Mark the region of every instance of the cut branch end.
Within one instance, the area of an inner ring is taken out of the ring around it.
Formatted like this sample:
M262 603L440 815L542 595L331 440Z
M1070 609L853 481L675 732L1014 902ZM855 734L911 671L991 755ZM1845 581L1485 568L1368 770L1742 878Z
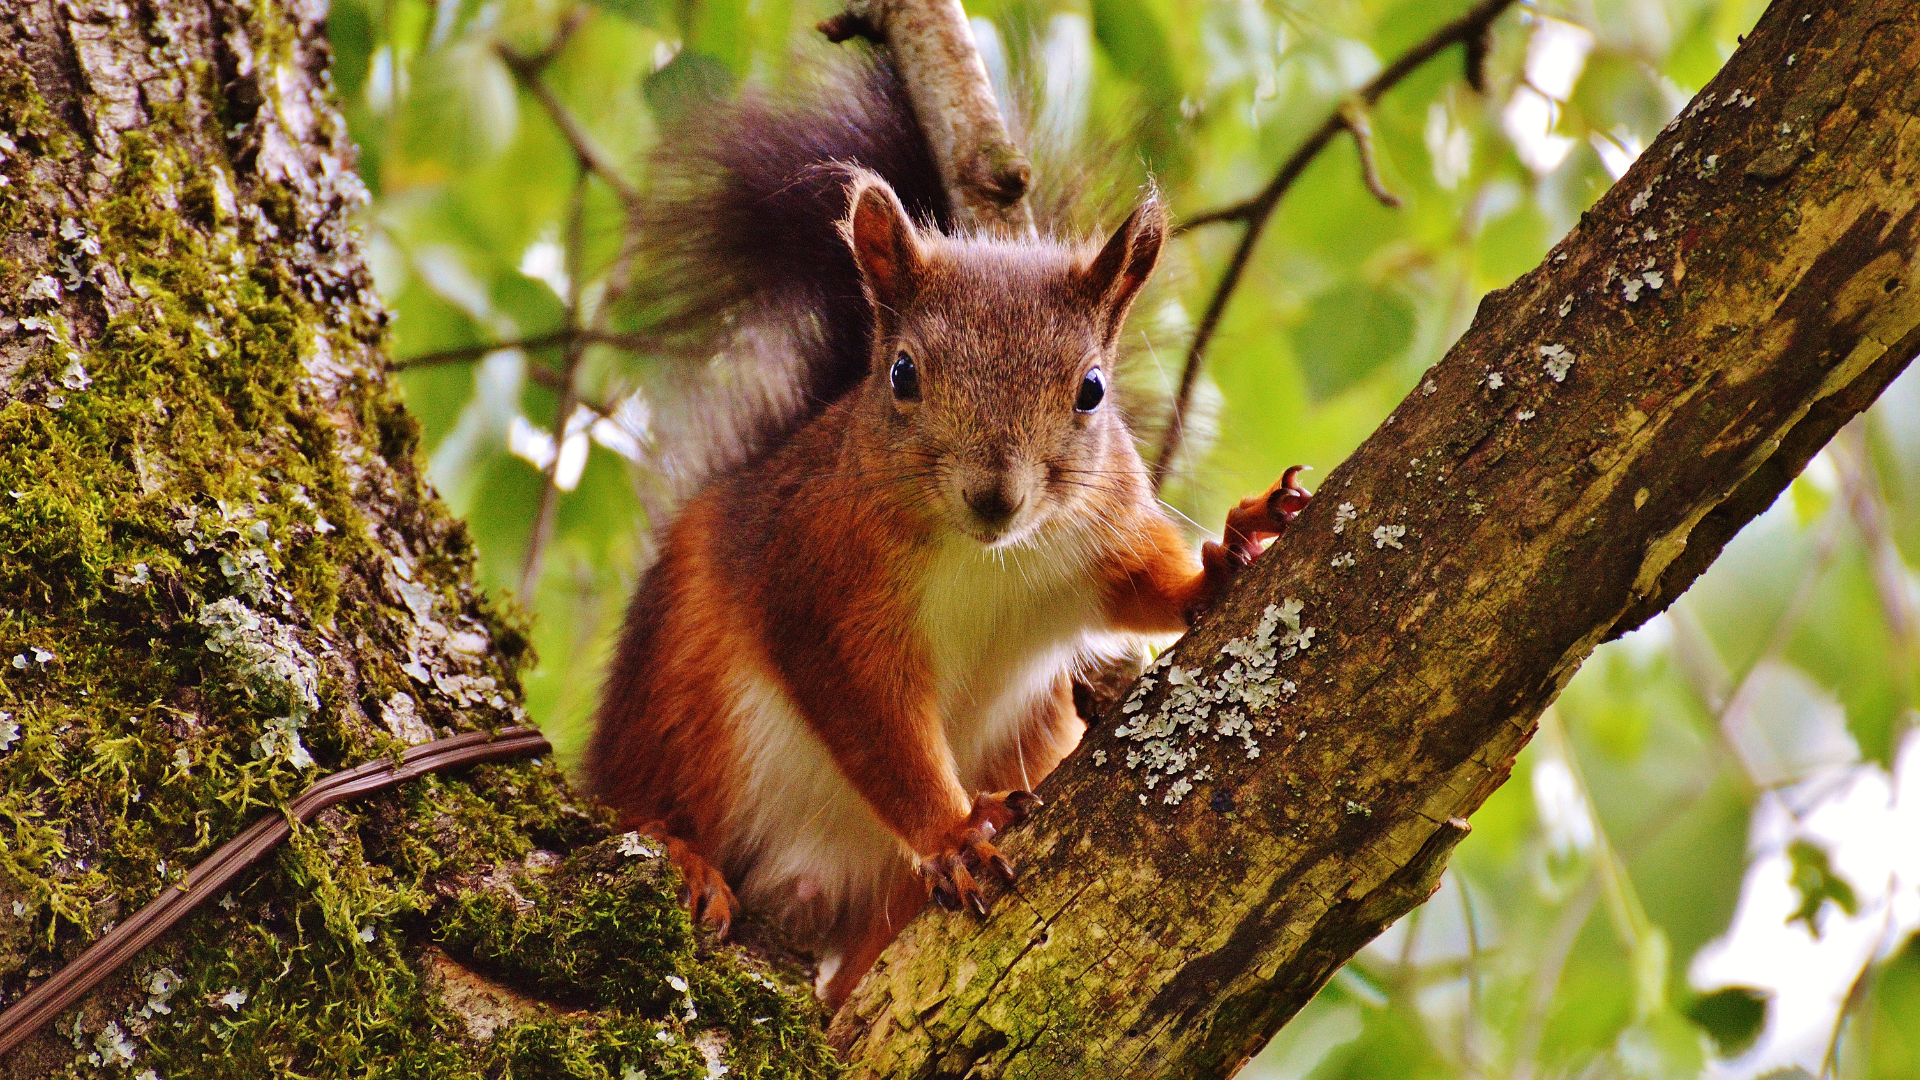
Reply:
M880 28L866 17L846 10L816 24L816 30L827 38L830 43L839 44L858 38L877 44L884 44L884 35Z

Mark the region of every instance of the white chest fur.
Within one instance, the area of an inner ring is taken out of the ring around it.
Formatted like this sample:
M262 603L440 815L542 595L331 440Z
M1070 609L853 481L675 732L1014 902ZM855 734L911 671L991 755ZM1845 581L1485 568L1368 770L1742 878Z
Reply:
M995 552L958 537L933 553L915 619L933 668L939 709L961 785L970 792L981 788L983 765L1010 744L1061 671L1077 661L1101 636L1100 604L1081 552L1039 546ZM749 904L767 910L817 903L830 913L878 894L912 857L846 779L783 689L756 664L734 673L734 718L746 779L723 856Z
M1014 738L1038 700L1049 693L1056 677L1085 651L1088 635L1100 628L1100 602L1078 548L1044 543L993 552L964 537L955 537L938 548L926 572L917 625L933 668L939 711L963 786L976 790L982 764Z

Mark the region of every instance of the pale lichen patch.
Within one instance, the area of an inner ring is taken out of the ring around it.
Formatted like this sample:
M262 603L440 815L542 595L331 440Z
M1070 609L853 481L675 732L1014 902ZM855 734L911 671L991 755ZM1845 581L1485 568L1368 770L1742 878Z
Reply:
M1212 766L1199 764L1207 745L1224 740L1237 741L1247 761L1261 756L1259 736L1271 733L1273 708L1297 689L1293 682L1278 678L1279 665L1311 647L1317 629L1302 625L1303 602L1289 597L1279 605L1268 604L1253 634L1234 638L1221 647L1219 655L1231 662L1217 672L1181 667L1164 654L1137 683L1121 707L1122 721L1113 734L1134 744L1128 748L1125 763L1130 770L1144 770L1143 784L1150 792L1167 780L1162 804L1179 806L1195 786L1212 778ZM1161 677L1168 687L1157 708L1146 714L1145 702ZM1139 797L1144 806L1149 800L1144 792Z
M1556 384L1563 381L1577 358L1561 344L1553 343L1538 347L1539 355L1544 359L1543 370Z

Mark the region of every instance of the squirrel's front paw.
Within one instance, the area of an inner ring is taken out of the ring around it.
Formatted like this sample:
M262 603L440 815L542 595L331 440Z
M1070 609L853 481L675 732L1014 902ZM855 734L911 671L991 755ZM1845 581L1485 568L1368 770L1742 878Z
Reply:
M1306 466L1292 466L1263 494L1246 498L1228 512L1222 542L1205 542L1201 551L1204 575L1203 585L1183 614L1190 625L1219 599L1239 573L1261 553L1263 540L1280 535L1310 502L1312 495L1294 482Z
M1016 878L1014 867L989 840L1003 830L1026 820L1043 802L1026 790L978 794L967 818L948 834L938 850L920 860L919 871L927 881L932 898L950 911L970 908L984 917L988 908L974 875L990 870L1009 884Z
M1227 516L1223 540L1224 545L1243 565L1251 562L1261 551L1260 541L1280 535L1311 501L1311 493L1295 484L1296 479L1306 466L1292 466L1264 494L1243 499Z

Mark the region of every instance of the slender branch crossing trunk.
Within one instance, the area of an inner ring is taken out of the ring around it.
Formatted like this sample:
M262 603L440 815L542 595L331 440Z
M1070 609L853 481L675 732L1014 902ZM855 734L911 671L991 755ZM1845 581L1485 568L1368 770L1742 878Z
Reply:
M1904 0L1777 0L1724 70L1538 268L1485 300L1469 332L1354 455L1328 477L1312 506L1219 609L1169 653L1040 791L1049 806L1004 848L1023 873L984 923L931 910L912 923L836 1018L831 1035L865 1077L1230 1076L1367 941L1431 893L1468 817L1505 778L1540 714L1594 647L1667 605L1850 417L1866 407L1920 347L1920 82L1920 11Z

